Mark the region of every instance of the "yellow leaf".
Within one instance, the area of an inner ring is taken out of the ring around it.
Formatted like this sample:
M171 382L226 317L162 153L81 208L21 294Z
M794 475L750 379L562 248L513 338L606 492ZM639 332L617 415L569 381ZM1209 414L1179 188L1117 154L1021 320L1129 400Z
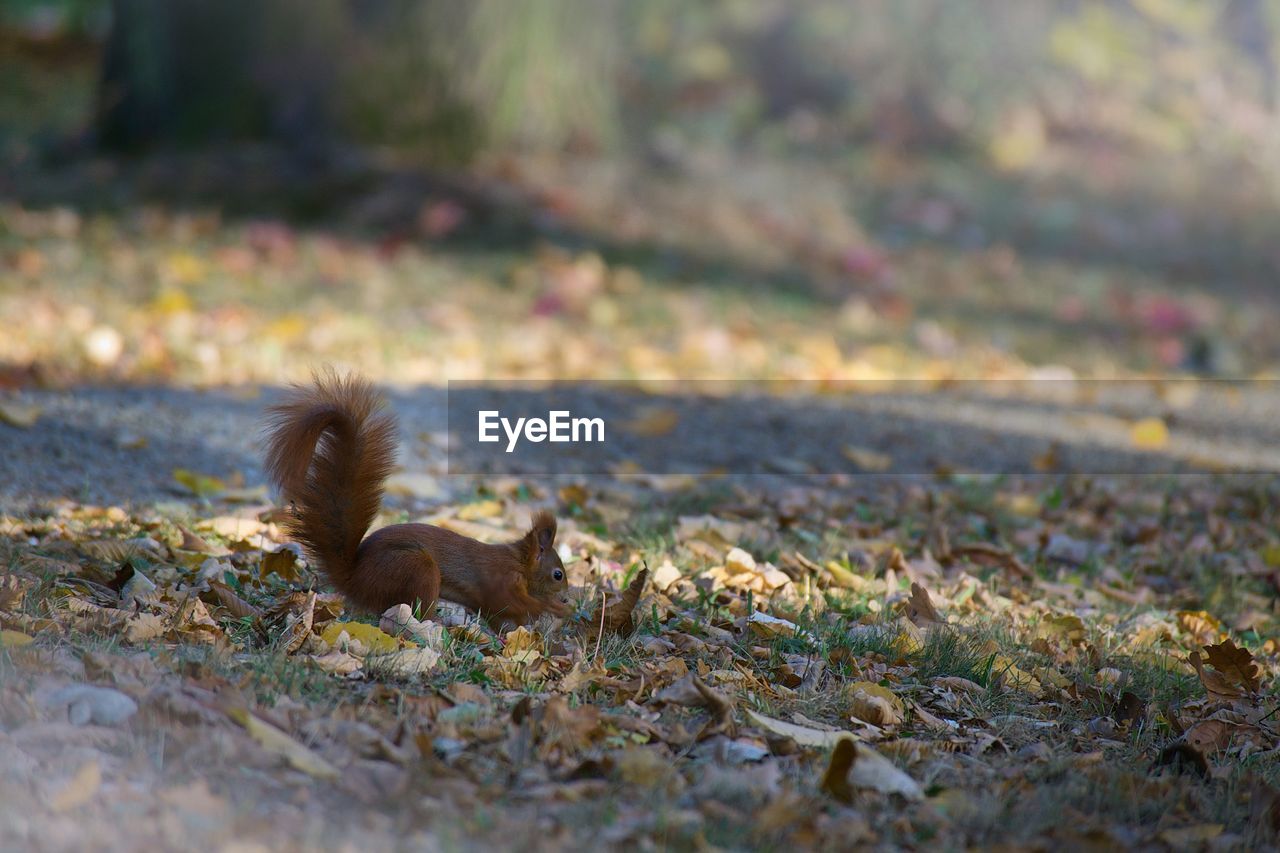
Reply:
M174 288L166 288L158 294L152 304L152 309L157 313L164 315L172 315L190 312L193 306L191 300L184 291Z
M287 733L264 721L242 708L233 708L228 711L229 716L247 730L251 737L267 750L283 758L293 767L317 778L328 779L338 778L338 769L307 747L290 737Z
M26 634L15 630L5 629L0 631L0 647L18 648L34 642L34 638Z
M1280 544L1273 543L1262 548L1259 553L1265 563L1271 568L1276 568L1280 567Z
M1071 686L1071 680L1052 668L1046 667L1038 667L1033 670L1032 675L1041 682L1047 682L1061 689L1065 689Z
M993 662L992 669L992 675L1001 678L1006 685L1029 693L1035 694L1041 692L1041 684L1035 677L1017 667L1010 658L1003 655L996 655Z
M678 412L673 409L664 407L651 407L643 410L635 417L622 424L623 429L632 434L643 437L658 437L668 434L678 425L680 417Z
M1169 431L1164 421L1158 418L1146 418L1133 423L1130 430L1130 435L1133 445L1139 449L1150 450L1160 449L1166 446L1169 440Z
M50 803L51 808L56 812L68 811L85 804L97 793L102 781L101 768L96 760L91 760L82 766L75 776L54 795Z
M287 343L300 337L307 331L310 325L305 318L297 314L288 314L275 320L265 328L263 334L272 341Z
M905 617L898 620L899 633L892 643L893 647L899 654L906 655L913 654L924 648L924 638L920 628Z
M1206 611L1179 611L1176 616L1179 627L1191 636L1196 643L1202 645L1211 644L1225 637L1221 621Z
M893 459L890 455L874 450L848 445L844 445L841 449L842 455L864 472L885 472L893 465Z
M456 514L457 518L466 521L473 521L478 519L495 517L502 513L502 504L496 500L485 500L468 504L460 508Z
M1215 839L1223 833L1224 824L1199 824L1180 828L1163 830L1159 835L1160 839L1175 849L1182 849L1194 846L1198 848L1206 843Z
M200 258L193 254L186 252L181 252L170 255L165 266L165 271L171 279L180 284L191 284L204 278L206 273L206 265Z
M333 621L327 626L321 636L324 641L331 646L336 644L341 633L345 631L350 639L357 641L371 653L385 653L393 651L400 647L399 641L384 632L378 627L360 622L345 622Z
M522 626L506 633L503 643L503 654L508 657L515 657L524 652L531 651L541 652L543 639L539 634Z
M226 487L224 482L218 478L179 468L173 470L172 475L175 481L192 493L198 496L206 496L223 491Z
M24 429L32 427L37 421L42 412L41 407L33 404L25 404L14 401L0 401L0 423L4 423L14 427Z
M1071 644L1083 643L1085 636L1085 627L1081 618L1073 614L1050 616L1041 621L1036 630L1037 636L1047 639L1063 640Z
M888 688L870 681L859 681L848 685L845 689L851 700L850 709L851 716L877 726L885 727L901 723L905 712L905 707L899 698Z

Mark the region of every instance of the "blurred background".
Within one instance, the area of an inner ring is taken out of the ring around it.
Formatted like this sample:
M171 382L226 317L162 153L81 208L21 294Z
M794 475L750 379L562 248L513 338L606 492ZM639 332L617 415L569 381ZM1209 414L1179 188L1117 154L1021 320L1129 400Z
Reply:
M834 378L1177 375L1266 376L1277 367L1280 163L1278 0L717 0L698 4L671 0L473 0L3 0L0 28L0 384L15 387L101 382L231 384L299 378L324 359L404 383L503 377L721 377Z

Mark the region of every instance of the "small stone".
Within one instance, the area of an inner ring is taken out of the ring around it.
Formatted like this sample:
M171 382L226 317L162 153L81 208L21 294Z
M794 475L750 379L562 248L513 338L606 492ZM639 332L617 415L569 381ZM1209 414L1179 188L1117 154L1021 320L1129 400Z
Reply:
M118 725L131 717L137 710L137 703L124 693L113 689L86 685L70 685L55 692L44 701L48 707L67 707L69 722L80 727L90 723L106 726Z

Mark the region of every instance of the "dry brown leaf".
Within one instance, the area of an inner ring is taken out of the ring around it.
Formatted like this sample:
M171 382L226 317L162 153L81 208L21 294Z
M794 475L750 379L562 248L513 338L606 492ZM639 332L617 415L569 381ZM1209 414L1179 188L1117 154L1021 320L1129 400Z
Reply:
M841 803L851 804L853 800L853 789L849 782L849 773L857 758L856 745L852 738L842 737L836 743L819 788Z
M259 568L259 578L265 578L274 573L286 582L292 583L300 580L296 555L292 549L286 547L264 555Z
M1216 642L1224 638L1223 626L1221 622L1206 611L1179 611L1176 615L1178 626L1189 634L1194 642L1199 645L1205 645Z
M21 604L27 592L36 586L35 579L25 578L15 574L8 574L0 578L0 610L7 609L17 609Z
M1202 684L1210 696L1218 700L1234 700L1243 696L1244 692L1241 688L1234 685L1221 673L1213 670L1205 669L1200 653L1193 651L1188 655L1188 661L1195 670Z
M1029 578L1033 575L1017 556L1010 552L987 543L972 543L952 546L951 550L952 556L967 558L980 565L999 567L1007 569L1024 578Z
M838 733L831 759L821 783L821 789L843 802L851 801L853 787L871 789L886 794L897 794L909 800L924 800L924 791L913 778L901 770L882 754L866 744L857 741L851 733Z
M286 627L281 636L280 643L286 654L292 654L300 649L306 641L312 634L316 593L312 590L305 597L298 608L289 614Z
M1251 654L1246 648L1238 647L1228 638L1221 643L1204 646L1208 663L1221 673L1231 684L1240 684L1250 693L1257 693L1260 688L1259 669Z
M186 527L180 525L179 530L182 536L182 540L178 548L181 550L207 554L225 553L224 549L217 549L204 539Z
M866 680L850 684L846 689L850 697L850 714L855 718L879 727L887 727L900 724L905 713L905 709L901 701L893 692L881 685Z
M225 608L236 618L261 618L264 613L261 609L243 599L224 583L212 578L209 582L209 586L221 605Z
M586 625L590 636L595 636L603 626L604 633L629 637L634 632L635 626L633 612L639 600L648 577L648 568L641 569L626 589L603 609L603 618L599 606Z
M907 603L906 612L907 618L919 627L923 627L933 624L941 624L945 622L932 603L927 591L922 585L912 582L911 587L911 596Z
M1196 723L1187 730L1184 736L1187 743L1203 754L1209 755L1227 747L1230 743L1235 726L1227 722L1216 719L1207 719Z

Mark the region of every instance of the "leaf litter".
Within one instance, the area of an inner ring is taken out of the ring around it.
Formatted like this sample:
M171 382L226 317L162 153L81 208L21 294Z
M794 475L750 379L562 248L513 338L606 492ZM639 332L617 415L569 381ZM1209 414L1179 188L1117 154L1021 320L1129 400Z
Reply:
M1124 481L1062 480L1047 494L1041 479L962 491L954 485L888 486L872 497L832 486L776 494L738 487L689 514L663 509L672 496L625 478L584 491L496 485L479 501L434 507L431 519L497 538L529 512L522 499L565 500L562 534L575 603L569 615L497 633L474 615L444 603L425 614L409 602L378 615L349 612L277 533L270 510L211 499L180 524L154 512L80 506L0 522L6 570L0 585L0 751L31 775L36 800L3 782L13 801L63 816L108 809L123 783L156 792L157 808L236 814L227 803L293 801L296 810L277 832L342 815L353 834L380 815L411 814L433 836L496 841L536 812L547 816L566 845L602 834L618 845L660 840L678 846L831 843L853 831L867 843L914 845L926 838L980 846L1009 838L1048 843L1261 844L1275 838L1279 733L1276 714L1275 503L1225 480L1170 487L1162 496ZM162 736L167 760L121 763L121 756L143 755ZM625 533L600 523L617 510L635 519ZM164 797L197 779L207 786L199 797ZM256 773L247 785L234 761L199 757L230 754ZM1068 541L1087 558L1064 561ZM226 837L252 830L231 820ZM36 767L63 767L48 779Z

